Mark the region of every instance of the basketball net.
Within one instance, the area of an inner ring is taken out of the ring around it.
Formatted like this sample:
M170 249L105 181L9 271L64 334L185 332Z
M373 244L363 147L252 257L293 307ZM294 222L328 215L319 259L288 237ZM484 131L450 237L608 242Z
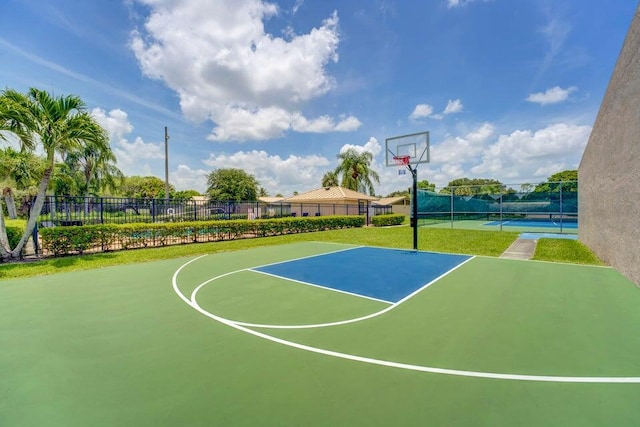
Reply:
M398 172L399 175L403 175L406 174L406 169L402 167L404 166L408 166L410 161L410 156L393 156L393 159L397 166L399 167Z

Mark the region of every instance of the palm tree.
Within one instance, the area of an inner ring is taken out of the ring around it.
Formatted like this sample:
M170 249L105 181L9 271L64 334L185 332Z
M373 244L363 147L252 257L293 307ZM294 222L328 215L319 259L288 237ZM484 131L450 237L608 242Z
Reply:
M371 163L373 159L373 154L367 151L359 152L351 147L337 156L341 161L335 171L336 176L342 175L341 186L356 191L368 191L370 195L375 195L372 179L379 184L379 177L378 173L371 169Z
M31 153L24 151L20 152L15 150L11 146L4 149L0 149L0 179L2 182L2 192L10 219L16 219L16 210L13 189L22 190L30 190L36 185L43 168L43 159Z
M97 195L102 191L106 189L115 190L125 177L115 164L116 160L114 153L110 150L103 150L93 144L84 144L77 150L72 151L67 154L64 163L67 164L72 174L76 179L76 185L81 196Z
M331 187L338 186L339 184L338 176L335 171L327 171L322 178L322 187Z
M26 95L11 89L4 90L0 95L0 130L6 130L13 133L18 139L23 150L34 151L38 148L45 154L46 161L44 170L40 179L36 199L31 209L25 232L14 250L9 247L4 220L0 212L0 254L3 260L19 258L26 242L33 230L44 203L45 196L53 171L57 154L63 158L69 153L87 145L94 146L98 152L110 152L107 133L88 112L83 101L76 95L54 97L46 92L31 87ZM0 132L0 138L6 137Z

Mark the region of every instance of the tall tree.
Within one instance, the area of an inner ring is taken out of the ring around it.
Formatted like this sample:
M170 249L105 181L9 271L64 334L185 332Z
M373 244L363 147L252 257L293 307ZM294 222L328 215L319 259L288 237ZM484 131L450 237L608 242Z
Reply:
M2 195L4 198L10 218L15 220L16 216L16 209L13 189L27 191L34 189L38 182L38 179L44 168L44 163L42 158L32 153L25 151L16 151L11 146L4 149L0 149L0 181L2 181Z
M323 175L322 180L322 184L321 182L322 187L334 187L339 185L338 175L337 175L335 171L328 171Z
M75 196L80 194L80 190L78 188L78 183L69 167L66 163L55 163L49 186L49 190L52 191L55 196Z
M417 185L418 189L434 192L435 190L436 185L433 183L429 183L429 181L427 180L422 180L417 182Z
M494 179L476 178L471 179L469 178L461 178L450 181L448 185L441 190L440 193L449 194L453 191L455 195L464 196L468 196L482 194L498 194L505 191L506 186L499 181Z
M108 189L113 191L122 183L124 176L121 171L117 168L115 154L110 150L105 151L91 144L84 144L76 150L70 151L66 156L64 163L68 165L71 173L76 181L76 185L81 196L98 195L104 190Z
M93 145L97 151L110 151L107 133L89 113L84 102L77 95L72 95L55 97L48 93L32 87L25 95L9 88L0 93L0 129L11 132L18 138L22 149L31 151L40 150L45 154L46 163L39 183L35 202L31 209L28 221L24 233L16 247L12 249L9 247L4 219L0 211L0 254L3 260L13 259L21 257L22 250L33 230L44 203L44 197L52 175L57 155L63 158L71 151L78 150L85 145ZM1 132L0 138L6 138Z
M337 156L340 162L334 173L338 176L342 175L341 186L356 191L368 191L370 195L375 195L372 179L379 184L379 174L371 168L371 163L373 159L373 154L367 151L359 152L351 147Z
M164 198L165 188L165 182L160 178L153 176L132 176L124 178L118 193L126 197L135 198ZM176 190L170 185L170 194Z
M533 191L537 193L542 192L559 191L559 183L562 183L562 191L577 192L578 190L578 170L565 170L549 176L546 182L537 185Z
M211 200L244 201L255 201L259 192L259 184L253 175L248 174L244 170L232 168L224 168L212 171L208 176L208 184L207 193Z
M170 191L170 193L171 199L180 200L191 200L196 196L201 196L201 193L196 190L182 190L180 191L175 191L172 195Z

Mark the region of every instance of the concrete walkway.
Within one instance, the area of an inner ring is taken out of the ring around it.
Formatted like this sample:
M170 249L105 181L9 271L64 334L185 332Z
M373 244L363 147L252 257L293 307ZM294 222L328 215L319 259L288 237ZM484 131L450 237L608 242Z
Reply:
M532 239L525 239L519 238L510 245L504 253L500 255L500 258L516 259L527 260L532 258L535 251L537 241Z

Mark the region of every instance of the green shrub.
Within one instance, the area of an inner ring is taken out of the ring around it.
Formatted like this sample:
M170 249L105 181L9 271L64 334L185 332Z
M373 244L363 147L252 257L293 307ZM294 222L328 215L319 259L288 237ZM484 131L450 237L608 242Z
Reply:
M9 226L7 225L6 229L7 233L8 241L11 248L15 248L19 242L24 232L25 227L13 226Z
M93 225L45 228L40 230L43 248L54 255L63 255L91 251L95 252L122 249L127 249L158 246L259 237L357 227L362 227L366 219L362 216L325 216L321 217L259 219L255 220L223 220L192 222Z
M15 220L5 219L5 225L9 244L11 248L15 248L19 242L23 234L26 227L27 221L20 219Z
M377 227L382 226L389 226L398 225L402 224L405 218L405 215L399 214L383 214L379 215L373 216L371 220L373 225Z

